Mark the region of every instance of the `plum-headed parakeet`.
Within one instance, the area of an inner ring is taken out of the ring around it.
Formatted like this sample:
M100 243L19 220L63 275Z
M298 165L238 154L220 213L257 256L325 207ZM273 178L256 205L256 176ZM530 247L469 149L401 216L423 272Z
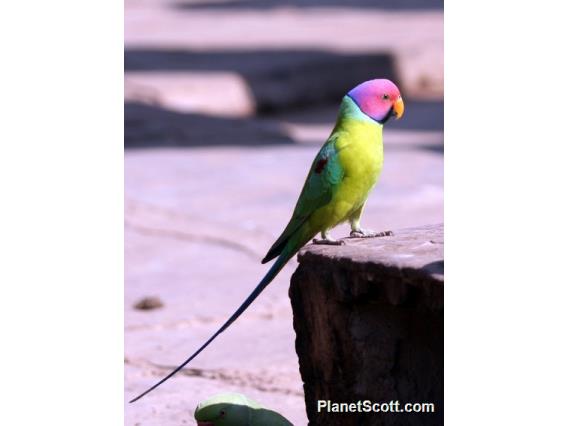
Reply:
M294 426L288 420L278 413L265 408L255 401L239 393L225 393L214 396L203 402L199 403L196 408L194 416L198 426Z
M404 111L404 105L399 90L395 84L385 79L376 79L362 83L353 89L343 98L335 125L329 137L314 159L290 221L280 236L272 246L261 263L277 259L262 280L238 309L199 349L169 374L153 386L131 401L132 403L157 387L184 367L240 316L274 278L283 267L304 245L320 232L323 239L313 242L327 244L342 244L330 238L329 230L341 223L348 221L351 226L351 237L369 237L382 235L361 228L360 220L367 197L377 181L383 165L383 149L382 132L383 126L391 117L400 118Z

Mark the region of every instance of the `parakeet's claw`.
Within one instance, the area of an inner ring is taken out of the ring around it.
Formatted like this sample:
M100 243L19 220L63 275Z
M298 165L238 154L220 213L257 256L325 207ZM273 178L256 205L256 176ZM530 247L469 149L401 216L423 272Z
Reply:
M321 232L321 239L313 239L313 244L322 245L334 245L338 246L345 245L345 241L341 240L337 240L331 237L329 233L329 230L325 230Z
M376 232L370 230L366 230L361 228L356 230L352 230L349 238L372 238L379 237L392 236L393 232L392 231L388 231Z
M330 238L326 238L318 239L314 238L313 240L313 244L320 245L333 245L338 246L345 245L345 241L341 240L338 240Z

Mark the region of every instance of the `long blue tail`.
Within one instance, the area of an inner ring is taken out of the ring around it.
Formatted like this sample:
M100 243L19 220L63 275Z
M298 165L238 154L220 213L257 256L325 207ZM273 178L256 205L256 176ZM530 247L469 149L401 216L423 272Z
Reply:
M257 286L230 318L194 353L165 377L148 389L130 401L132 403L138 400L153 390L172 377L189 363L211 343L218 336L224 331L243 313L277 275L294 253L290 254L284 251L278 258Z

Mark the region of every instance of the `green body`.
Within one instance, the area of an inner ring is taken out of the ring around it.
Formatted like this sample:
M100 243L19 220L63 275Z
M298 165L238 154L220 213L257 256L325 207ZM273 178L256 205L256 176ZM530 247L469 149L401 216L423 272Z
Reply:
M199 425L208 426L292 426L292 423L276 412L265 408L257 402L237 393L227 393L217 395L199 404L196 408L194 416Z

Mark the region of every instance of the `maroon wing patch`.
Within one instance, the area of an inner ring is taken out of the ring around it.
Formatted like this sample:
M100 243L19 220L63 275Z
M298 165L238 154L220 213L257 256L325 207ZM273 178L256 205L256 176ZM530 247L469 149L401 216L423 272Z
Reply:
M326 165L328 161L328 158L321 158L315 165L314 171L316 174L320 174L322 172Z

